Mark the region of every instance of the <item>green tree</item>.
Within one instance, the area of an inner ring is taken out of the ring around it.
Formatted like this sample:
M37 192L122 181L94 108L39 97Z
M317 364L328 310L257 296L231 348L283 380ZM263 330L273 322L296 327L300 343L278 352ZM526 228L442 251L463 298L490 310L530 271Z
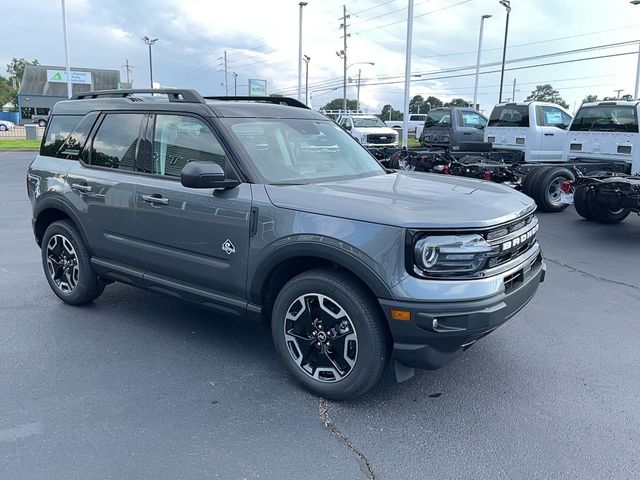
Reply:
M6 67L6 69L9 74L11 79L12 77L16 79L16 85L19 89L20 82L21 83L25 68L28 65L40 65L39 60L35 59L30 62L24 58L18 58L14 57Z
M443 106L450 107L468 107L471 103L471 102L462 98L455 98L450 101L451 102L446 102Z
M0 76L0 108L7 103L14 100L15 95L15 91L10 80L4 77Z
M536 87L526 99L528 101L541 101L553 103L560 105L565 108L569 108L569 105L563 100L558 91L553 88L551 84L545 84L543 85L537 85Z
M588 95L583 99L582 103L586 103L597 102L598 100L598 96L596 95Z
M327 103L322 109L327 110L343 110L343 98L336 98ZM347 99L347 110L357 110L357 101L355 100Z
M381 112L378 116L384 121L401 121L403 116L401 111L395 109L389 104L385 104Z
M442 107L443 106L443 102L441 100L436 97L432 96L428 96L426 100L425 101L425 105L430 103L430 108Z
M416 95L410 100L409 107L409 112L412 113L423 113L426 111L424 98L420 95Z

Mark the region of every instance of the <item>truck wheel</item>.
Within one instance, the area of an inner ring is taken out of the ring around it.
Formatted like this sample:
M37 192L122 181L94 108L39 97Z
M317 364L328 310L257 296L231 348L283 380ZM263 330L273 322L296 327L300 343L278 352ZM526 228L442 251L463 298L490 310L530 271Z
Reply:
M540 174L545 172L549 167L540 167L542 168L537 168L533 170L526 174L522 182L522 192L528 196L533 197L531 190L531 187Z
M8 130L7 126L3 124L0 124L0 131L4 131Z
M296 276L286 284L278 294L272 313L272 336L279 356L293 376L313 393L334 400L343 400L363 394L377 383L389 358L388 337L379 307L370 293L349 275L330 269L315 269Z
M605 206L600 205L596 203L591 203L591 212L594 219L600 222L608 224L613 224L618 223L624 220L630 213L630 209L626 208L615 209L611 209Z
M91 302L100 296L104 289L104 285L92 269L88 250L74 225L68 219L52 223L46 230L41 243L41 255L46 278L50 286L56 295L66 303L74 305L83 305Z
M40 127L45 127L47 124L46 120L40 120L39 119L38 124Z
M591 209L591 203L587 196L587 190L584 185L579 185L575 187L574 194L574 204L576 212L581 216L587 220L593 220L593 215Z
M562 202L561 197L563 183L567 181L575 181L575 176L571 171L563 167L551 167L543 171L535 180L531 188L532 197L540 209L547 212L558 212L567 208L568 204Z

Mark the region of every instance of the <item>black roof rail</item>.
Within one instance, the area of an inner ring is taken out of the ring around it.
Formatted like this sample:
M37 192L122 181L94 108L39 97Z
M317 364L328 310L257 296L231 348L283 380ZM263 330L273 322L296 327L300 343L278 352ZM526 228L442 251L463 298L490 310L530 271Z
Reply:
M309 109L309 107L303 103L295 99L289 97L269 96L205 96L204 99L207 100L234 101L249 101L269 103L280 105L285 105L300 108Z
M201 95L194 90L188 89L123 89L121 90L102 90L85 92L76 94L71 97L72 100L93 99L104 97L111 98L125 98L131 95L138 94L159 94L167 96L169 102L196 103L206 103Z

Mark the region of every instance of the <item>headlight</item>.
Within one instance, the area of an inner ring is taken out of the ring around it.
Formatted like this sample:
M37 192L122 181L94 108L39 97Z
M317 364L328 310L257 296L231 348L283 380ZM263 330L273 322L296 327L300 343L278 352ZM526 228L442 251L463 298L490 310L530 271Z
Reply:
M415 264L426 275L442 276L447 275L460 275L473 273L481 269L493 248L483 237L477 234L430 236L422 238L415 243L414 250Z

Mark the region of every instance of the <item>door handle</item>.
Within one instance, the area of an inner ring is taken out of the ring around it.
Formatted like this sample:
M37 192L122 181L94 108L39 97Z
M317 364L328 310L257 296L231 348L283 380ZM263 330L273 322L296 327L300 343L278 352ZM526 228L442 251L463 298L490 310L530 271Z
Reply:
M553 136L556 134L552 133L545 133L544 136Z
M91 192L92 188L91 186L84 184L73 183L72 185L71 183L71 188L80 192L87 193Z
M154 204L157 204L168 205L169 201L167 198L162 197L158 195L142 195L142 197L143 201Z

